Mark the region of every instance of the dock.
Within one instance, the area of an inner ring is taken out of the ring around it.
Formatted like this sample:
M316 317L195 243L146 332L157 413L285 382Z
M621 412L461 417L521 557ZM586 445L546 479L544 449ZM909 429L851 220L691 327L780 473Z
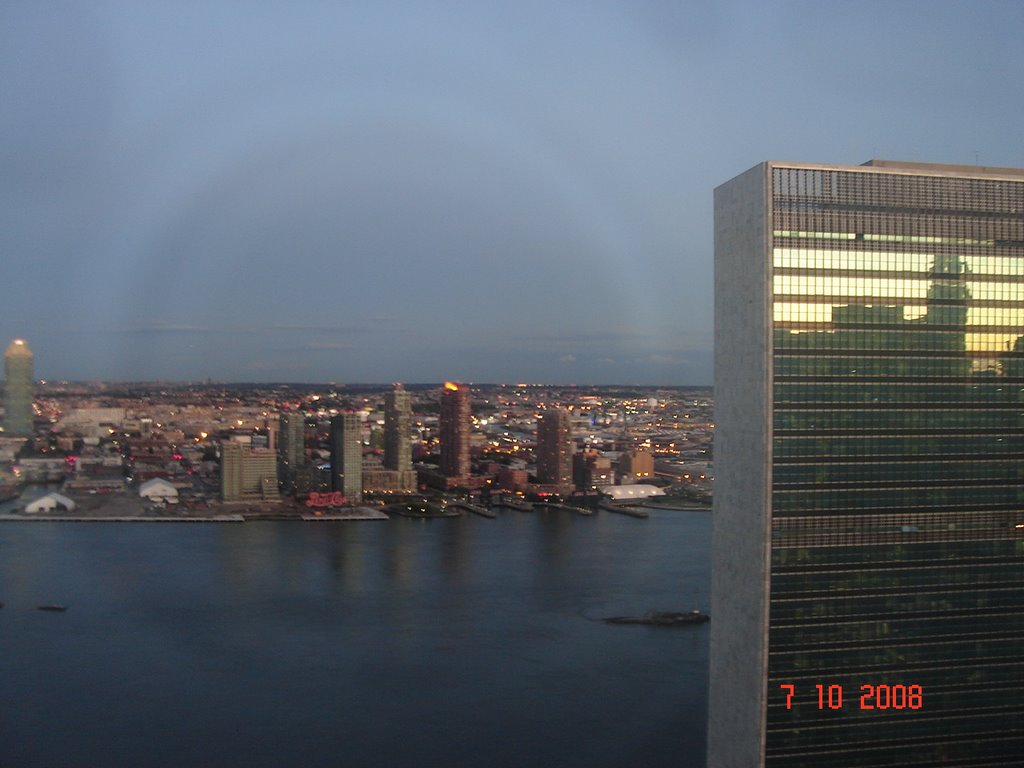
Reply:
M611 512L641 519L645 519L649 517L649 512L642 509L638 509L615 505L609 502L603 501L598 504L600 509Z
M386 520L390 519L383 511L369 507L357 507L349 509L340 509L318 515L310 513L301 514L301 520L314 522L349 521L367 521Z
M502 507L521 512L533 512L534 508L532 504L526 502L514 501L500 501L494 502L493 506Z
M498 513L480 506L465 502L453 502L450 506L466 510L476 515L490 519L496 519Z
M535 504L535 508L560 510L573 512L582 515L593 515L593 510L560 503L552 503L540 502Z

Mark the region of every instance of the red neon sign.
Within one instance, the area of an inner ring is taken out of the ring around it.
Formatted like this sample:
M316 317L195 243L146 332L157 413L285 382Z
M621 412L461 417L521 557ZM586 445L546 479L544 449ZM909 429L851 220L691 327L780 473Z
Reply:
M344 505L347 502L345 496L340 492L323 493L311 492L305 503L306 507L315 507L319 508Z

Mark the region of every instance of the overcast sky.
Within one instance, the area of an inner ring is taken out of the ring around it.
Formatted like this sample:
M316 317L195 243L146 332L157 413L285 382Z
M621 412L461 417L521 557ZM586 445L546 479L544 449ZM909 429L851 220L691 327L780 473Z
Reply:
M624 2L394 3L288 2L6 2L0 5L0 338L26 337L35 353L37 378L256 381L430 381L709 384L712 358L712 188L765 159L854 164L875 158L1024 167L1024 2Z

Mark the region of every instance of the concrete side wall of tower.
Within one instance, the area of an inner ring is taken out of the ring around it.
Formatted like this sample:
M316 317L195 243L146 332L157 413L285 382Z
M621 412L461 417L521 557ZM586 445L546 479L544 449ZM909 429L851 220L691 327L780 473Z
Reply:
M771 410L770 262L768 258L768 168L763 163L715 190L715 491L714 498L711 648L707 765L711 768L755 768L763 764L769 573Z

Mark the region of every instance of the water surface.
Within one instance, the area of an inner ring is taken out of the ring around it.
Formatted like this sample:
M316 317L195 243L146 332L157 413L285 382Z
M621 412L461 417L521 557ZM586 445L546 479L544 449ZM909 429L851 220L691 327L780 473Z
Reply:
M588 518L565 512L502 512L496 520L476 518L347 523L253 522L242 524L5 523L0 529L0 766L288 766L655 766L703 766L707 680L707 625L675 629L603 625L591 617L708 607L710 514L657 510L645 521L602 512ZM64 614L36 611L45 602L69 605Z

